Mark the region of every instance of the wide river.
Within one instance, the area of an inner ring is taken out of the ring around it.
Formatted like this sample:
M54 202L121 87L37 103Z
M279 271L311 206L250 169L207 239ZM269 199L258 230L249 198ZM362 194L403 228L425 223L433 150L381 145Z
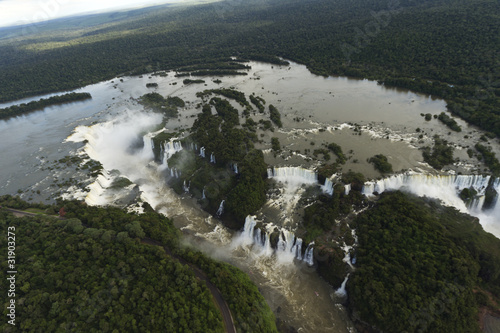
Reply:
M446 110L446 102L411 92L385 88L372 81L335 77L324 78L311 74L303 65L276 66L252 61L247 76L223 77L220 84L214 83L215 78L204 78L205 84L183 85L182 80L170 73L165 77L157 76L123 77L78 89L92 94L92 100L47 108L43 111L0 122L0 194L19 194L26 200L49 202L60 195L85 199L90 204L115 204L124 200L123 194L106 191L106 182L120 174L138 185L125 198L136 196L173 219L175 224L187 234L186 242L217 258L232 263L247 273L259 287L276 316L301 332L350 332L354 330L338 295L306 263L271 254L251 244L251 240L242 233L228 230L213 217L204 212L188 195L178 196L166 185L164 171L152 162L152 154L146 149L131 149L142 136L153 130L160 121L158 116L144 112L135 99L154 90L146 88L146 83L159 83L155 91L163 95L179 96L187 102L179 117L168 122L166 128L173 131L189 128L200 110L194 107L202 100L195 98L196 92L207 89L232 87L249 95L254 93L277 107L282 114L283 128L274 132L259 132L267 162L273 166L299 166L310 168L320 163L310 155L312 150L332 142L339 144L350 159L342 169L362 172L369 178L381 177L366 160L376 154L386 154L395 172L410 169L428 173L437 173L424 163L419 148L431 144L433 135L438 134L454 144L457 162L446 170L467 174L480 173L484 167L477 160L468 156L466 150L477 142L482 133L457 119L464 130L460 133L452 132L435 119L426 122L422 114L436 115ZM56 162L68 156L89 157L102 163L106 173L97 184L75 165ZM264 210L258 217L284 227L285 221L301 218L292 206L285 210L285 216L274 216ZM281 198L270 198L267 209L277 202L285 204L296 203L303 189L298 185L291 189L283 190ZM275 156L269 152L270 138L276 136L285 148L281 155ZM77 182L90 184L90 194L77 188ZM0 108L49 95L6 104L0 104ZM493 149L500 157L500 145L491 142ZM256 121L264 117L258 114L253 116Z

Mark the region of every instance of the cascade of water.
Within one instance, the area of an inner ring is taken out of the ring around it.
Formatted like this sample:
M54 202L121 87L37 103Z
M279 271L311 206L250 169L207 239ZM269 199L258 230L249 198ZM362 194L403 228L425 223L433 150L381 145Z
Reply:
M186 180L184 180L183 185L184 192L188 193L190 188L190 182L187 184Z
M165 142L163 143L162 148L162 166L164 167L168 167L168 159L177 152L182 150L183 148L180 142L178 141L174 141L174 139L169 140L171 141Z
M151 159L154 157L153 148L154 150L154 143L152 139L152 133L148 133L143 136L143 146L142 155L144 158Z
M311 242L308 246L305 252L303 260L304 261L310 266L313 266L314 264L313 248L314 242Z
M215 164L216 162L215 156L214 153L211 153L210 160L210 162Z
M202 195L202 199L206 199L205 192L203 188Z
M201 146L199 156L203 157L204 159L205 157L205 149L206 148L202 147Z
M224 204L225 200L222 200L218 209L216 213L216 215L220 217L223 213L224 209Z
M324 192L330 195L333 195L334 189L332 180L326 177L324 185L321 186L323 191Z
M90 205L105 205L108 203L106 197L105 199L104 194L107 188L111 185L114 179L104 168L100 173L97 178L93 183L88 186L89 191L85 199L85 202Z
M344 186L345 188L345 195L349 195L349 194L351 190L351 184L348 184Z
M317 173L313 171L299 167L276 167L268 169L268 178L274 178L279 181L286 183L297 184L314 184L318 182Z
M429 175L411 172L395 175L380 180L365 182L362 193L368 196L372 196L376 192L381 193L387 190L397 190L402 188L406 188L411 192L421 196L425 195L439 198L445 202L460 209L464 210L464 206L458 195L464 188L472 188L477 192L478 197L471 206L476 209L481 209L484 202L481 198L484 194L490 180L490 176L474 175Z
M343 297L347 296L346 288L346 284L348 280L350 274L347 274L346 278L343 281L340 288L335 291L335 294L338 296Z
M245 220L245 225L240 237L243 243L243 244L252 245L254 249L260 250L260 253L264 255L269 256L275 253L279 262L293 262L294 259L302 260L312 265L313 259L312 247L313 243L309 245L306 252L306 256L302 257L302 252L303 240L295 236L293 232L283 229L279 231L278 241L275 250L272 249L270 243L270 234L273 232L269 230L265 231L255 227L256 225L255 217L251 216L247 216Z
M272 178L278 181L286 184L292 187L299 186L303 184L309 185L318 183L318 176L316 172L311 170L300 167L276 167L267 169L268 178ZM333 180L335 177L335 175L330 178L326 179L324 184L320 186L323 192L324 192L332 196L333 192Z
M238 166L239 165L235 164L233 166L233 170L236 174L240 173L238 171Z

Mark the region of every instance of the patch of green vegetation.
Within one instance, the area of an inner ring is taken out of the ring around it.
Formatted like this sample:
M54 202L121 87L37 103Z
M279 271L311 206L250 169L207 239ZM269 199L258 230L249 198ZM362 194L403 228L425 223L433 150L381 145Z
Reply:
M452 130L457 132L461 132L461 128L455 120L447 115L443 112L440 112L442 113L438 116L438 120L439 120L442 122Z
M119 177L115 179L110 186L110 189L120 189L124 188L133 184L130 180L124 177Z
M187 85L192 84L200 84L205 83L205 81L201 79L194 79L196 80L188 79L184 79L183 82L183 84Z
M433 148L427 147L423 148L423 152L422 154L425 162L426 162L434 168L438 170L442 169L445 166L454 163L453 152L453 147L449 145L447 141L440 138L437 134L434 137L434 144Z
M495 154L492 150L491 146L486 146L482 145L478 142L475 146L476 150L481 153L483 160L486 165L494 175L500 175L500 163Z
M375 169L382 173L392 173L393 171L392 164L388 162L388 160L386 156L382 154L378 154L370 158L368 161L374 165Z
M272 137L271 140L271 149L276 153L281 151L281 145L279 139L276 137Z
M280 112L277 109L274 105L269 105L270 117L271 121L277 126L280 128L282 127L281 116Z
M227 98L233 99L239 103L242 107L249 106L249 104L244 93L241 92L233 89L221 88L223 89L219 89L205 90L201 92L196 93L196 97L200 98L204 98L211 95L211 94L215 94L223 96Z
M347 159L343 153L341 146L338 145L334 143L331 143L327 146L329 150L331 150L337 157L337 163L342 164L346 164L344 163L348 160Z
M163 113L166 117L176 117L178 114L178 107L185 107L185 102L181 98L177 97L172 97L164 98L161 94L154 92L156 93L149 93L144 95L139 98L139 103L143 105L147 108L155 112Z
M265 109L264 104L265 104L265 100L260 97L256 96L254 96L253 94L249 96L251 103L255 105L259 111L260 113L264 113Z

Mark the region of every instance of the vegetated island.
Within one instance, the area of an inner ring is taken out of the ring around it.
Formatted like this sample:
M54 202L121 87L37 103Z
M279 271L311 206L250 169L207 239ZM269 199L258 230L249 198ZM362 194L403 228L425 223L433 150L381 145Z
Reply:
M46 107L68 103L86 100L92 98L91 94L86 92L82 93L77 93L73 92L67 94L55 96L45 99L41 99L37 101L33 101L28 103L24 103L19 105L14 105L6 108L0 109L0 119L6 119L28 113L43 109Z
M157 213L149 205L143 204L144 214L129 214L118 208L107 208L90 207L77 202L60 202L53 206L26 203L16 197L1 196L0 206L38 212L37 216L17 217L4 209L0 209L0 226L5 230L14 230L17 237L16 258L16 288L14 326L3 320L0 327L3 332L36 331L52 332L59 330L79 332L128 331L211 332L234 332L222 319L220 311L215 305L208 282L216 286L231 311L234 325L238 332L277 332L274 316L257 288L243 272L227 264L210 259L192 248L181 246L181 235L169 219ZM5 298L2 314L8 319L10 311ZM2 279L0 285L4 291L9 289L10 280ZM1 242L0 249L7 254L7 242Z

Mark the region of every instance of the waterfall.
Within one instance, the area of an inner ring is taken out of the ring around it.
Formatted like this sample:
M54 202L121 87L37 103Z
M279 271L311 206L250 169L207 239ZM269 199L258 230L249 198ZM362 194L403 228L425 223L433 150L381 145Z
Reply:
M270 256L274 253L279 261L283 263L288 262L293 262L294 259L304 261L310 265L313 263L312 243L307 247L306 255L302 256L302 252L303 240L295 236L294 233L288 230L284 229L279 230L279 237L276 249L272 250L270 243L270 236L276 227L272 225L265 231L255 227L257 223L254 216L246 216L244 228L240 236L240 241L246 245L253 245L253 249L259 251L261 255Z
M205 149L206 148L202 147L201 146L199 156L203 157L204 159L205 157Z
M162 165L164 168L168 167L168 159L177 152L182 150L183 148L180 142L178 141L173 141L176 139L171 139L169 142L165 141L161 147Z
M310 266L314 266L313 249L314 241L308 245L308 246L305 252L303 260L304 261Z
M205 192L205 191L203 188L202 195L202 199L206 199Z
M467 209L464 203L459 197L460 192L466 188L473 188L477 193L477 198L473 202L471 206L477 209L481 209L484 202L484 194L490 180L490 176L474 175L430 175L411 172L395 175L380 180L365 182L362 192L367 196L371 196L376 192L381 193L387 190L393 190L406 189L411 192L420 196L427 196L437 198L443 201L445 204L453 206L465 212ZM495 179L495 184L500 180Z
M387 190L405 190L419 196L425 196L441 200L443 204L454 207L463 212L468 213L479 218L482 225L485 230L494 234L500 238L500 178L493 179L489 176L475 175L432 175L417 173L411 171L401 174L394 175L384 179L366 182L361 192L367 196L372 196L376 192L381 193ZM497 194L493 201L491 209L483 210L486 190L490 183ZM459 195L464 188L472 188L478 193L468 206L468 208Z
M273 178L284 183L295 184L316 184L318 181L317 173L311 170L306 169L301 167L276 167L272 168L268 168L268 177Z
M285 184L289 187L298 187L303 184L310 185L314 184L318 184L318 176L316 172L311 170L300 167L274 167L267 170L268 177L276 180ZM326 179L324 184L320 186L323 192L332 196L333 192L333 180L336 176L335 174L331 177Z
M223 214L224 210L224 204L225 200L222 200L218 209L216 213L216 215L220 217Z
M321 186L322 189L326 194L333 195L334 190L333 183L332 179L326 177L324 185Z
M109 204L109 198L107 198L105 194L106 190L113 182L114 178L103 168L95 181L87 187L89 191L85 198L85 202L89 205L96 206L103 206Z
M183 184L183 188L186 193L188 193L190 188L190 181L187 185L186 180L184 180Z
M153 135L152 133L148 133L143 136L143 145L142 156L145 158L150 159L154 158L154 154L153 151L154 147L154 143L152 139Z
M236 174L240 173L238 171L238 165L237 164L233 164L233 170Z
M210 160L210 162L215 164L216 162L215 156L214 153L211 153Z
M348 280L350 274L347 274L346 278L343 281L340 288L335 291L335 294L338 296L343 297L347 296L346 288L346 284Z
M351 190L351 184L348 184L344 186L345 188L345 195L349 195L349 194Z

